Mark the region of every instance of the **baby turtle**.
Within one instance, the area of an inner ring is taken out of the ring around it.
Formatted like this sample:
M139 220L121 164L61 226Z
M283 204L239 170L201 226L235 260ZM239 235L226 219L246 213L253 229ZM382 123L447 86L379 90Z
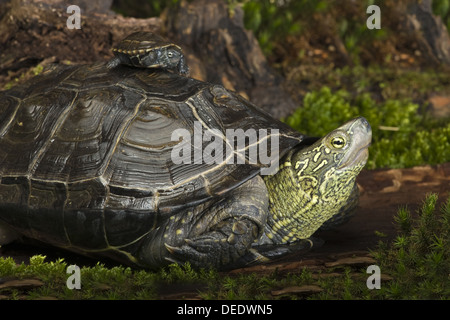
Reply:
M182 49L177 45L152 32L139 31L131 34L122 40L117 46L112 48L115 55L108 63L108 68L114 68L121 64L145 68L160 68L174 71L179 74L187 76L189 73L189 69L185 61Z

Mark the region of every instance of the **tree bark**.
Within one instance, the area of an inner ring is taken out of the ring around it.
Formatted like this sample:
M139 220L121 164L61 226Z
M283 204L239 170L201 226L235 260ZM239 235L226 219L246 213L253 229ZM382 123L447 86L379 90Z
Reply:
M432 0L423 0L421 1L414 1L408 5L406 17L407 17L406 29L410 34L414 35L418 42L422 52L425 52L428 57L436 64L444 63L445 64L450 64L450 38L447 28L443 23L441 17L434 15L432 11Z

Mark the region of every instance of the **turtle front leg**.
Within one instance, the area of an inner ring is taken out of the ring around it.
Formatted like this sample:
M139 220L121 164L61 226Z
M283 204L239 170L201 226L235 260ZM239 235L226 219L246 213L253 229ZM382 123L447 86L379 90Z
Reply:
M188 261L193 265L197 267L213 267L221 269L225 266L232 264L240 257L248 251L250 246L256 238L258 233L258 228L253 222L243 220L241 221L237 220L226 225L220 230L211 232L193 239L185 239L186 244L179 247L175 247L165 244L167 249L173 257L168 257L167 260L178 263L182 263Z
M197 267L214 267L220 269L236 267L236 263L244 256L248 254L252 245L262 235L268 212L268 197L266 188L262 179L257 176L233 191L225 198L216 202L212 200L209 204L197 207L198 212L191 213L196 223L190 224L190 230L178 230L174 232L182 235L185 231L189 233L179 241L174 241L176 245L166 242L165 246L169 254L165 259L174 262L181 263L188 262Z
M120 58L115 56L116 57L111 58L106 65L107 68L109 69L113 69L120 65L121 64L121 60Z

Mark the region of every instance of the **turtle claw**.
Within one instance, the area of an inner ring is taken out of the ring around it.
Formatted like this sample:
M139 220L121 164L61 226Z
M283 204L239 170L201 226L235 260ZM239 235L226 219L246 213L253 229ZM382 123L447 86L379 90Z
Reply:
M166 243L164 244L166 248L171 254L175 254L180 251L180 248L178 247L170 246L170 245Z
M179 260L169 257L165 257L165 260L171 263L181 265L183 264L183 262Z
M211 245L214 241L210 240L202 241L198 241L189 239L185 239L185 244L179 247L168 245L170 244L165 243L165 246L171 255L171 257L166 257L166 260L179 264L183 264L188 261L195 266L216 265L210 262L214 260L213 254L215 250ZM208 242L212 243L209 245L206 243Z
M188 261L190 260L188 259L186 255L186 250L182 247L186 247L185 246L179 247L172 246L166 243L164 245L171 255L170 257L165 257L165 260L174 263L181 265L182 265Z
M170 255L170 256L165 257L165 260L174 263L181 265L182 265L188 261L192 264L196 265L195 264L195 262L191 259L192 253L190 255L189 250L190 249L187 249L185 245L180 247L172 246L166 243L164 244Z

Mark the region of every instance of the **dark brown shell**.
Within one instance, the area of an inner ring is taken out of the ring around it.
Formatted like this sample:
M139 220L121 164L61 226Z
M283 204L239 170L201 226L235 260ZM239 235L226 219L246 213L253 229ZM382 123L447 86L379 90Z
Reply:
M122 67L109 69L103 64L92 65L61 67L38 76L25 84L0 93L0 219L26 235L61 246L77 247L98 250L131 243L159 224L165 216L175 214L179 209L222 195L259 173L262 164L174 164L171 160L171 151L181 141L171 141L172 131L182 128L193 134L195 122L224 133L228 129L274 129L279 129L280 154L284 153L302 140L303 136L270 116L239 96L218 86L166 72Z

